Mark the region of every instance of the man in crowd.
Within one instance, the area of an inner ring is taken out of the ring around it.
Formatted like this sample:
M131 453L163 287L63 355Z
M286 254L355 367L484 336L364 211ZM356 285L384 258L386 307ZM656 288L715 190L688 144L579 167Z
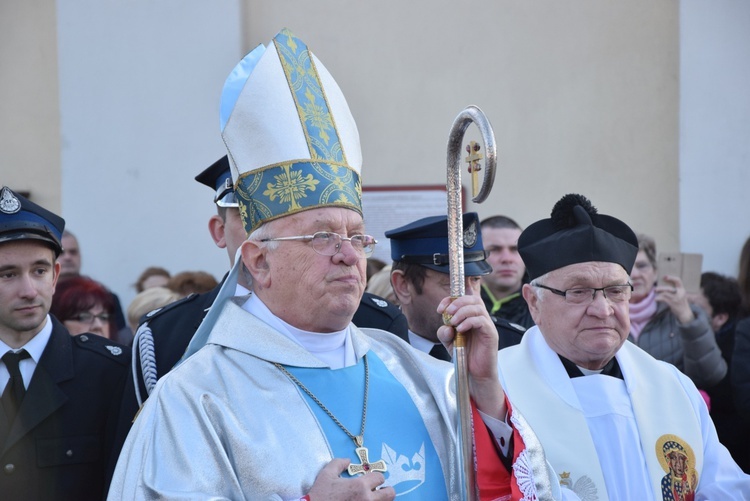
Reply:
M48 313L61 265L55 261L62 249L61 240L65 220L3 186L0 192L0 355L0 388L4 388L0 410L0 496L4 500L101 500L104 496L105 469L118 405L117 391L124 383L128 370L129 350L95 334L70 335L64 326Z
M414 350L391 334L374 329L364 332L351 323L365 286L365 262L375 243L365 232L361 211L360 150L357 130L345 101L332 77L299 39L284 29L267 48L260 45L237 66L225 85L222 101L222 134L228 149L234 183L248 240L241 245L241 257L223 287L231 289L240 265L253 277L249 300L221 292L188 348L184 361L162 379L138 416L120 457L110 491L110 498L219 497L234 499L392 499L397 493L404 499L443 499L457 490L453 396L448 392L450 371L442 364ZM493 354L498 336L477 296L465 296L443 306L456 330L467 333L472 388L478 410L497 417L503 414L504 402Z
M561 485L575 491L581 499L673 500L682 499L750 499L750 477L743 474L719 440L705 404L693 383L672 365L656 360L626 340L630 330L628 308L632 287L628 279L638 251L638 242L632 230L623 221L599 213L584 196L567 194L553 208L551 218L536 222L524 231L517 242L531 281L523 286L523 293L536 324L525 333L521 344L498 353L501 382L515 411L520 412L537 435L554 470L559 474Z
M437 332L444 322L436 310L441 300L450 294L448 223L446 215L423 218L396 229L386 231L385 236L390 239L392 263L391 280L396 296L409 324L409 341L412 346L442 360L451 360L450 356L437 337ZM487 262L476 212L463 214L465 294L479 296L482 277L493 271ZM499 334L499 348L518 344L525 329L511 324L505 320L492 317Z
M171 370L183 354L190 340L216 298L221 288L221 284L212 290L201 294L193 294L159 309L149 312L137 332L133 344L136 367L135 376L128 379L121 396L120 416L107 476L108 481L114 470L120 451L139 408L153 389L158 379ZM226 249L231 268L234 264L236 252L245 236L233 190L225 188L232 185L228 162L225 155L194 178L215 191L214 202L218 211L208 221L209 232L217 247ZM246 276L241 274L235 288L234 295L241 296L249 294L249 285L242 279Z
M525 301L522 296L521 291L525 274L525 266L518 252L518 239L521 233L521 228L513 219L500 215L485 218L480 224L484 248L488 254L487 260L491 267L492 271L482 277L482 297L490 313L495 316L526 328L530 327L534 324Z

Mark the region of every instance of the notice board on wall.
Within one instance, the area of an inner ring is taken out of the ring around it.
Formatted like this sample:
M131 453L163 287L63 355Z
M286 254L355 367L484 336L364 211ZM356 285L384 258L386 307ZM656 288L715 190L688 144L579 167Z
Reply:
M389 265L392 261L390 254L390 242L385 236L385 232L399 227L424 217L447 214L447 190L445 185L421 185L417 186L393 186L363 187L362 200L366 231L377 239L378 243L372 256L383 261Z

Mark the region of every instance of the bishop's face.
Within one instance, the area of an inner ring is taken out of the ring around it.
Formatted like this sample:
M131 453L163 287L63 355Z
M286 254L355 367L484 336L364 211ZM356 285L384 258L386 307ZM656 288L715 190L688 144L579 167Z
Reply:
M281 241L271 243L261 249L265 271L261 270L262 280L258 283L254 274L254 289L258 296L275 315L297 328L314 332L332 332L344 329L350 322L359 305L366 283L366 256L344 240L339 250L332 256L321 255L315 251L309 241ZM364 233L364 224L361 216L353 210L341 208L323 208L305 211L273 221L270 226L272 238L289 236L310 235L322 231L333 232L345 237Z

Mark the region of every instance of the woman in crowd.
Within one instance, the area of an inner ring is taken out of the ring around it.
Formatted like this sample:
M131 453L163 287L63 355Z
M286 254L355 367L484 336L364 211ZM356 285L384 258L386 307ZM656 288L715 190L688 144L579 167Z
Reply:
M84 333L92 333L111 338L116 331L114 324L114 302L111 294L101 283L84 276L75 276L59 280L53 298L50 313L65 325L72 336Z
M184 271L171 277L166 287L177 293L183 298L191 294L202 294L211 290L219 284L212 275L203 271Z
M161 267L152 266L145 269L141 274L134 285L137 293L140 293L149 288L156 287L166 287L171 277L169 271Z
M181 295L165 287L150 287L137 294L128 307L127 312L127 317L129 326L134 333L136 332L141 319L145 315L151 311L171 303L181 298Z
M727 365L717 344L706 313L697 306L691 306L680 278L675 276L663 277L666 285L656 286L657 276L656 246L653 238L640 234L638 238L639 250L631 276L633 291L630 303L631 332L629 339L657 359L671 363L693 380L698 388L706 389L718 383L727 374Z

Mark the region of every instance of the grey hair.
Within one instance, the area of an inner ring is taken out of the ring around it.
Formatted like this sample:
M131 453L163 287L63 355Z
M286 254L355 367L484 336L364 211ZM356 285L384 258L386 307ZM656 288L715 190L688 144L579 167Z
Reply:
M264 247L269 250L273 250L277 248L280 242L274 241L263 242L264 239L272 238L274 227L274 221L269 221L262 224L257 228L248 236L248 240L255 242L260 247Z
M545 290L541 288L535 286L539 283L544 283L548 279L550 271L536 278L529 283L533 287L534 293L539 301L543 301L543 294Z
M262 240L272 237L274 229L274 221L270 221L262 224L257 228L248 236L247 240L252 241L259 247L265 248L269 250L273 250L277 248L280 243L276 241L264 242ZM244 279L250 290L254 290L253 285L254 285L253 278L250 272L243 262L241 265L240 273Z

